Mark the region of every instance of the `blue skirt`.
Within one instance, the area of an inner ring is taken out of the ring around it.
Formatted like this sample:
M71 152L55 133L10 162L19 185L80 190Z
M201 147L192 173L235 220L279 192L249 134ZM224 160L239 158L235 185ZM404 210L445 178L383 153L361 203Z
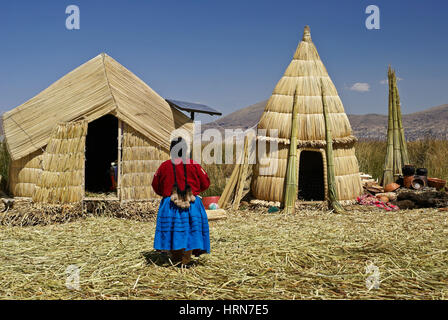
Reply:
M210 253L210 244L208 218L201 200L198 196L193 203L190 203L190 208L186 209L182 209L176 206L171 202L170 197L166 197L161 200L158 212L154 243L154 249L159 250L175 250L184 249L187 251L191 250Z

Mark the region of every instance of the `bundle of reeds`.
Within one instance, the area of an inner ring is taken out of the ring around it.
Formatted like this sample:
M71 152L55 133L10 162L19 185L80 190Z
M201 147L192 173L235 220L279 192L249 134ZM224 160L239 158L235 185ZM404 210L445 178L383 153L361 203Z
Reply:
M255 137L252 132L248 132L244 138L243 152L242 152L237 160L231 175L226 183L219 200L218 204L220 208L226 208L228 204L232 204L232 210L238 210L241 201L244 196L244 190L246 186L247 181L250 176L250 173L252 165L249 163L254 151L252 147ZM222 174L221 170L219 174Z
M333 149L332 132L332 128L328 120L328 106L326 102L325 95L325 90L322 84L322 96L323 112L325 121L326 141L326 152L327 178L327 185L328 195L327 193L328 207L336 213L342 213L345 211L339 203L336 188Z
M39 203L72 203L82 201L84 194L84 177L85 155L85 138L87 134L88 125L87 121L77 121L79 122L60 123L53 131L52 135L45 151L42 157L42 174L33 194L33 201Z
M288 159L286 181L285 186L284 213L289 214L294 213L295 209L295 203L297 199L298 185L298 178L297 171L298 173L297 160L297 122L298 108L296 96L294 91L294 98L291 129L290 142L289 155Z
M41 177L42 171L42 157L43 153L40 149L20 159L11 161L9 169L9 191L16 197L32 197L36 186L39 182Z
M402 120L400 101L397 84L396 73L389 65L388 72L389 96L388 119L387 144L382 181L383 186L395 181L402 173L402 167L407 164L409 164L409 159Z

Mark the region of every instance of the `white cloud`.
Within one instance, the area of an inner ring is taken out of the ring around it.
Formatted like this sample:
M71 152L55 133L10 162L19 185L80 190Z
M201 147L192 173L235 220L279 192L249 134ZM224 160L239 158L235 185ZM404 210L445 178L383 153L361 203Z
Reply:
M349 89L352 91L362 92L366 92L370 91L370 85L367 83L354 83Z

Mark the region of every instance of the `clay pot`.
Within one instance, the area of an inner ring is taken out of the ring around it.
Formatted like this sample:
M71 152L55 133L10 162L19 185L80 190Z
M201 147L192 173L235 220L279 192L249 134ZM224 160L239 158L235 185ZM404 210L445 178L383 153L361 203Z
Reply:
M416 174L414 175L421 176L427 176L428 172L427 168L417 168L416 170Z
M392 192L398 189L399 187L400 189L400 185L396 183L389 183L391 184L387 184L384 188L384 191L387 192Z
M405 188L411 188L412 184L413 179L414 181L414 176L412 175L410 176L405 176L403 179L403 184Z
M420 190L421 189L425 186L425 182L422 178L418 177L415 177L413 181L412 182L412 188L416 190Z
M423 188L423 187L427 187L428 183L427 176L423 176L415 175L413 180L411 184L411 187L417 190ZM417 187L418 189L415 188Z
M405 165L402 169L403 176L414 176L416 171L415 166L411 165Z

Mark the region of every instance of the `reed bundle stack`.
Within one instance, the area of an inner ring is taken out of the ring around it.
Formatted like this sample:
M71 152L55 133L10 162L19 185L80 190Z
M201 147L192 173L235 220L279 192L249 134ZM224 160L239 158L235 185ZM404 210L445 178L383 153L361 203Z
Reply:
M80 121L61 124L55 128L44 153L42 157L42 173L33 194L33 201L47 203L72 203L82 201L84 194L84 165L85 141L88 125L87 121Z
M402 175L402 167L409 164L409 159L402 121L402 117L399 93L398 91L396 73L389 65L388 72L389 95L388 118L387 145L382 181L382 185L384 186L397 180L400 175Z

